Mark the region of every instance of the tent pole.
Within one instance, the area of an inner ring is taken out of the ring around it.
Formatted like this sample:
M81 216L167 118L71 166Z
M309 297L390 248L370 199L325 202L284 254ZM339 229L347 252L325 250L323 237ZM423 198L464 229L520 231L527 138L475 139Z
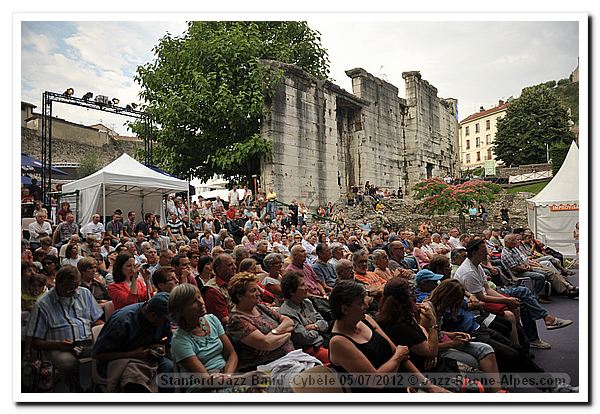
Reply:
M105 195L106 197L105 190L105 183L103 183L103 223L105 222L106 218L106 202Z

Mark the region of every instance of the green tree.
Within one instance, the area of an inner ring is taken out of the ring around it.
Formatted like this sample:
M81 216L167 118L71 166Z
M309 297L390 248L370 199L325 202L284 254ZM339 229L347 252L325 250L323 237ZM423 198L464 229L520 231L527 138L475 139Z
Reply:
M267 104L283 74L263 61L275 60L300 66L310 74L320 79L327 79L329 60L320 43L320 34L312 29L304 22L212 22L190 22L186 33L177 38L167 33L154 48L155 60L137 69L136 81L142 86L141 97L146 103L144 110L152 114L157 126L153 132L155 138L153 161L172 173L209 178L215 174L222 174L232 179L258 172L260 159L271 151L271 144L259 134L267 108ZM140 133L143 126L138 124L133 127Z
M92 174L97 171L101 168L100 158L96 152L87 152L81 161L79 166L78 171L79 178L82 178Z
M552 87L557 83L553 81L548 83L523 89L521 96L508 107L506 117L499 121L497 127L498 129L494 143L494 151L497 158L503 161L506 166L513 166L546 162L546 143L550 147L561 142L570 143L575 137L569 128L569 119L567 111L560 101Z
M465 226L465 215L468 214L468 208L473 204L489 203L495 199L495 195L500 191L501 187L488 181L480 180L470 180L461 184L453 185L448 185L442 178L436 177L419 182L414 186L415 198L419 200L424 199L425 209L426 214L447 214L453 212L457 213L461 218L461 226L464 232Z

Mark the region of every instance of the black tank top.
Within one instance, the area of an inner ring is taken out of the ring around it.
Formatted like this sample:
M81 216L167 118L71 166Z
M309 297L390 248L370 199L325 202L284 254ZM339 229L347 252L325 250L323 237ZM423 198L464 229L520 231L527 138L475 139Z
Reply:
M394 353L388 341L376 331L370 323L365 318L361 321L371 330L372 334L370 340L364 343L357 343L355 340L344 334L332 332L331 337L338 335L346 338L353 343L370 362L373 366L377 369L391 358ZM352 392L394 392L389 389L359 388L351 387ZM331 363L331 368L340 373L348 373L343 367Z

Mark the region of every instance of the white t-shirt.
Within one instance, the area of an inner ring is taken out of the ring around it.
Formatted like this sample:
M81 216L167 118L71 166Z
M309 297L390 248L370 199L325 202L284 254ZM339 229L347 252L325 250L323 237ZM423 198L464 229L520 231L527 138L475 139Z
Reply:
M91 222L87 224L81 229L81 232L85 238L88 235L94 235L94 237L98 240L102 240L102 233L106 232L105 231L105 228L103 223L99 222L95 224Z
M229 203L233 205L239 205L239 195L237 191L231 190L228 194Z
M480 292L485 291L484 285L486 284L485 274L482 267L480 265L476 267L470 260L469 258L466 258L462 265L457 269L455 277L457 279L461 282L467 291L473 294Z
M460 244L460 240L459 239L452 236L451 236L448 241L449 245L454 249L461 247L464 247Z

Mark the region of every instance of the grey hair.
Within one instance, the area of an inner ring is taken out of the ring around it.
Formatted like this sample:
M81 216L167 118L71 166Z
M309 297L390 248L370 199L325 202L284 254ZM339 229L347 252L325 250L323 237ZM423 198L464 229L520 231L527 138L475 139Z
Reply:
M343 246L342 244L338 242L335 242L331 244L329 248L332 255L335 250L339 248L343 248Z
M376 261L380 260L383 256L387 257L387 253L382 249L376 249L372 254L373 260Z
M363 248L364 249L357 250L357 251L353 253L352 259L352 263L355 264L358 260L360 257L364 256L368 256L368 255L367 251Z
M283 264L284 260L284 256L279 253L268 253L263 260L263 264L264 264L266 269L265 270L269 271L272 263L276 260L279 259Z

